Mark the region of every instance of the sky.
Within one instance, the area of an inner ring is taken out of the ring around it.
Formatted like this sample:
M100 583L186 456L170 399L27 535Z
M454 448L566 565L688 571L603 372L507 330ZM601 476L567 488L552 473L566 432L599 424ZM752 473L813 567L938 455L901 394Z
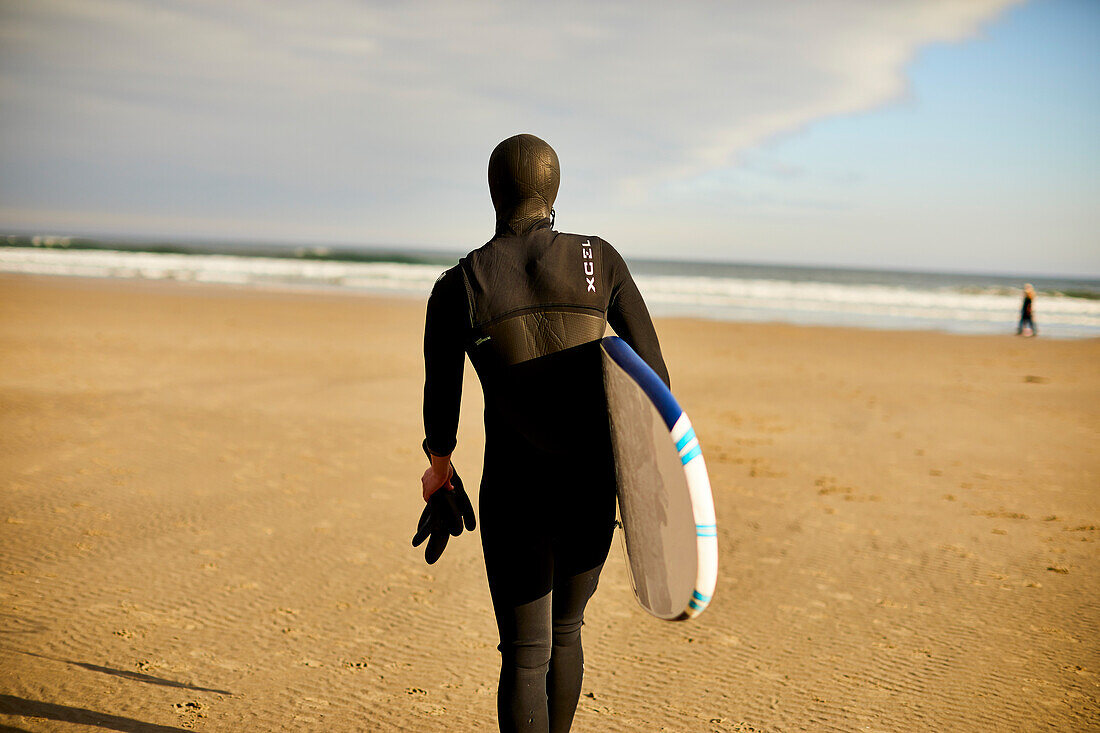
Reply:
M402 246L457 251L475 248L491 237L494 219L484 174L494 144L520 131L536 134L556 147L563 180L556 205L558 229L603 236L629 257L1100 277L1100 4L1091 0L827 0L782 2L587 3L287 1L0 0L0 232L206 240Z

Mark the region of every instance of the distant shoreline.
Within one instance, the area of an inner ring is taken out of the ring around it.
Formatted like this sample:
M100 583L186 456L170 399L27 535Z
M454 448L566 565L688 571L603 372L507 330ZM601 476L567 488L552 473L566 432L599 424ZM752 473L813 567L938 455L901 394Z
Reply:
M983 334L1014 333L1020 305L1019 283L1012 279L890 272L665 262L659 265L639 259L629 264L650 309L657 316L680 316L732 322L778 322L802 325L834 325L889 330L917 330ZM157 252L74 247L70 241L42 240L40 247L0 246L0 271L29 274L204 282L282 289L340 289L426 298L437 278L455 260L433 261L416 254L361 253L341 259L329 250L302 251L285 258L259 254ZM1036 321L1043 336L1059 338L1100 337L1100 281L1044 281L1037 278Z
M0 233L0 246L66 250L104 250L180 254L222 254L247 257L270 257L365 262L392 262L452 265L469 250L481 245L475 242L463 250L448 250L413 246L358 244L318 244L237 240L163 239L152 237L104 237L79 235ZM984 280L1002 281L1007 285L1021 286L1025 282L1037 283L1041 292L1043 283L1080 282L1091 295L1079 296L1100 298L1100 277L1081 277L1076 274L1031 274L1023 272L992 272L915 269L886 269L870 266L845 266L823 263L794 264L777 262L655 258L631 255L628 260L644 269L665 271L680 268L734 268L747 271L802 273L868 276L888 276L950 278L961 281Z

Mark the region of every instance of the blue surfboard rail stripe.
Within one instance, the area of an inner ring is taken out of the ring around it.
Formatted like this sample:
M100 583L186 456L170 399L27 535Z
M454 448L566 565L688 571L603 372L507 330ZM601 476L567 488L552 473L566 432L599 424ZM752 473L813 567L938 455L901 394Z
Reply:
M707 603L711 600L711 596L699 593L696 589L693 593L693 598L698 601L702 603Z
M684 412L660 377L618 336L610 336L602 340L604 348L617 364L633 378L652 401L670 431L675 423Z
M682 464L686 465L688 463L695 458L701 455L701 448L698 444L686 454L681 457Z
M687 432L676 444L676 448L678 452L681 452L696 436L695 432L693 428L689 428Z
M701 611L705 608L707 604L698 602L695 598L689 599L689 605L692 609L697 611Z

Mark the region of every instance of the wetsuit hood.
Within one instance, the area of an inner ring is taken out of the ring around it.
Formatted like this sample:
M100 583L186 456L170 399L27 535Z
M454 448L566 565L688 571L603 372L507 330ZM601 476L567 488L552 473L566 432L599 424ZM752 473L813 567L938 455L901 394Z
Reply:
M542 220L551 219L554 201L559 187L560 173L558 157L550 145L534 135L521 134L506 139L496 147L490 157L488 168L488 179L491 197L496 211L496 233L524 234Z

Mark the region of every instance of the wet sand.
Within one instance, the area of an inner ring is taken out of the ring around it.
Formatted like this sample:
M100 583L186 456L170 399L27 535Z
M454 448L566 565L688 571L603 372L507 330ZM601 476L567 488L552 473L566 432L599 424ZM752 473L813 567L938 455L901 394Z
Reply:
M409 543L419 511L422 303L363 296L273 292L187 285L2 276L0 288L0 729L38 731L495 730L496 639L477 535L454 539L440 563L429 568ZM698 621L676 625L646 617L633 600L617 542L586 618L586 683L574 731L1079 730L1100 727L1100 343L670 320L657 321L674 388L698 430L714 483L722 566L714 603ZM480 387L468 369L457 461L469 487L478 483L482 443Z

